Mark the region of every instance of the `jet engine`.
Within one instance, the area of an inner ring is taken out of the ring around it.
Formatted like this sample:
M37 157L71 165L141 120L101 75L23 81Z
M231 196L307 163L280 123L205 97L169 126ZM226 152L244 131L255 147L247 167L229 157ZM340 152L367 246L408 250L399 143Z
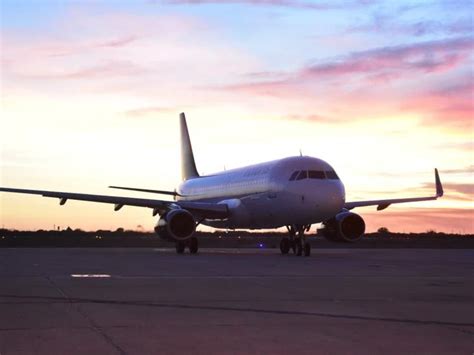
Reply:
M334 242L356 242L361 238L365 231L365 221L358 215L348 211L344 211L327 221L323 222L323 228L318 231L327 239Z
M193 216L189 211L182 209L174 209L161 216L159 220L154 229L160 238L170 241L183 241L190 238L194 234L196 227L195 220Z

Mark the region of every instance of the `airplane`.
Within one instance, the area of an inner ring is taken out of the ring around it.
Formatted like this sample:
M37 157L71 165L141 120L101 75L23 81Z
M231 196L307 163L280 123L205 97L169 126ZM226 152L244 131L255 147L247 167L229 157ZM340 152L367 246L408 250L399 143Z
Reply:
M318 230L326 239L335 242L357 242L365 232L365 223L362 217L350 210L355 208L369 206L377 206L377 210L383 210L393 204L435 200L443 195L443 189L437 168L435 171L435 183L436 191L434 196L346 202L344 185L331 165L321 159L300 155L202 176L197 171L185 115L180 113L181 167L182 181L175 191L159 190L129 187L108 186L115 189L168 195L173 197L173 201L128 197L0 187L0 191L7 192L41 195L45 197L59 198L60 205L64 205L67 200L78 200L114 204L114 210L118 211L124 206L134 206L150 208L159 218L154 230L163 239L175 243L177 254L182 254L188 246L191 255L198 253L198 240L195 235L196 227L201 224L219 229L272 229L286 226L289 235L281 238L280 249L282 254L288 254L290 249L298 256L310 256L311 248L305 233L309 231L312 224L322 223L323 228Z

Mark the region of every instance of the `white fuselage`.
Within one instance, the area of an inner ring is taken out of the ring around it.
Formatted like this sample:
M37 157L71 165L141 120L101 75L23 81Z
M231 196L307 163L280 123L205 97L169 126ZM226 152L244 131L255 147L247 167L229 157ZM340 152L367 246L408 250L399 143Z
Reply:
M321 222L333 217L342 210L345 202L345 188L330 165L322 160L309 157L291 157L283 159L221 172L213 175L199 177L187 180L181 183L178 189L180 196L177 200L218 202L227 204L230 212L230 217L224 220L203 220L203 224L218 228L243 228L247 229L276 228L287 225L308 225Z

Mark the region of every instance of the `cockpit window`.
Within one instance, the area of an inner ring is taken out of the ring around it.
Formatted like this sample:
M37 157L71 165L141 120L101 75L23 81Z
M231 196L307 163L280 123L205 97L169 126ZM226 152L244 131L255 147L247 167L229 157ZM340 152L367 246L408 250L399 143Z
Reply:
M326 177L324 173L324 171L317 171L311 170L307 173L309 173L309 178L312 179L325 179Z
M294 171L296 172L293 172L289 180L290 181L296 180L295 179L297 175L298 175L299 171Z
M326 175L328 179L335 180L339 180L339 177L338 176L334 170L329 170L331 171L326 171Z
M304 171L300 171L298 176L297 176L296 180L300 180L305 179L307 178L307 174L308 175L306 170L302 170Z

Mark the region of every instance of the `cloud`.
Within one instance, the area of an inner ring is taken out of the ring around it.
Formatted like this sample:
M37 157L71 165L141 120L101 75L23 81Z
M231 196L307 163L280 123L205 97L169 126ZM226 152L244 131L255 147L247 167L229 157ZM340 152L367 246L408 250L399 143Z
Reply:
M448 182L450 183L443 182L443 186L445 194L444 198L449 200L468 201L474 201L474 184L466 183L458 183ZM433 184L425 183L421 188L431 189L433 188Z
M285 78L282 73L275 73L281 77L276 80L259 80L251 82L242 83L226 86L226 90L246 92L259 95L280 96L291 94L300 95L299 91L306 85L320 85L322 80L329 83L340 82L347 86L354 81L365 85L377 83L387 83L394 80L407 79L413 79L414 75L444 72L454 69L467 60L474 46L474 40L469 37L422 42L414 44L375 48L370 50L355 52L351 54L328 61L308 65L296 71L287 73ZM271 74L267 72L267 77Z
M457 83L453 85L445 85L441 87L422 92L418 90L407 98L401 107L402 110L413 112L418 112L422 117L422 122L430 124L438 124L467 129L472 129L473 124L474 110L473 94L474 92L474 82L471 75L466 75L462 78L458 79ZM464 142L465 148L467 147Z
M102 78L112 78L128 76L132 77L138 75L145 73L148 70L128 61L110 61L105 63L69 71L51 71L48 73L25 75L31 78L44 79L78 79L82 80Z
M147 106L148 100L153 100L149 106L161 105L174 106L179 101L183 104L192 95L192 101L198 101L205 95L204 90L196 90L195 86L204 83L211 85L223 84L238 73L257 71L256 60L231 42L215 35L216 31L212 25L197 18L181 14L152 16L115 12L91 15L81 12L69 12L51 25L58 33L54 36L44 31L33 34L26 31L5 31L2 37L2 81L6 92L22 91L26 86L42 93L59 91L64 95L70 92L121 94L127 93L138 98L132 105ZM218 93L210 91L206 99L217 97Z
M445 174L474 174L474 165L471 165L466 167L457 169L449 169L445 170L443 169L442 173Z
M444 23L438 20L423 20L408 22L404 22L395 13L386 14L377 12L372 15L368 23L350 26L344 33L346 35L358 32L381 35L381 36L392 35L405 35L419 37L423 36L442 35L465 35L473 32L472 18L470 16L458 18L452 22Z
M367 6L375 2L371 0L340 1L317 1L319 2L300 0L218 0L166 0L160 2L163 3L173 5L198 5L211 4L215 5L236 4L279 7L293 8L317 10L324 10L343 9L361 6Z
M111 49L122 48L132 44L144 37L132 34L131 34L123 34L125 35L111 36L112 38L72 40L68 39L60 40L38 40L39 43L23 45L14 42L14 40L9 41L7 40L4 46L8 53L13 49L16 53L21 52L33 52L35 55L43 57L58 57L80 55L99 49ZM21 43L21 39L14 39Z
M424 232L428 230L434 230L440 232L470 234L474 234L474 210L470 209L452 208L409 208L402 210L398 210L392 207L382 212L365 212L361 210L360 213L366 222L368 231L374 231L383 226L394 232Z
M315 114L293 114L285 116L285 119L299 121L309 121L323 123L331 123L336 122L337 118L326 116Z
M124 37L115 39L108 40L95 44L95 47L106 47L104 48L110 47L114 48L123 47L130 44L131 43L136 41L141 37L139 37L135 35L129 35Z
M443 185L446 191L447 191L451 190L464 195L469 195L472 197L469 199L473 200L474 194L474 184L470 184L466 183L467 184L457 183L446 183Z
M295 70L286 72L261 71L248 74L242 82L224 86L216 89L244 95L252 99L264 97L286 102L299 102L308 112L318 112L318 117L306 114L304 119L320 121L321 116L334 118L325 122L339 122L350 114L353 119L374 119L388 116L386 115L408 117L416 124L447 127L453 130L464 130L472 128L474 114L472 94L474 90L473 80L469 67L474 41L471 37L453 38L377 48L355 52L329 60L312 63Z
M157 114L163 113L178 112L178 108L163 107L159 107L157 106L153 107L149 106L151 107L143 107L125 111L125 115L131 117L138 117L153 116ZM183 109L182 107L181 110Z
M471 37L424 42L415 44L384 47L354 53L346 57L334 61L311 65L305 68L300 72L299 77L315 78L348 76L354 74L360 74L367 75L368 79L386 76L388 79L397 78L419 72L429 73L449 70L456 66L462 61L467 59L474 45L474 41Z

